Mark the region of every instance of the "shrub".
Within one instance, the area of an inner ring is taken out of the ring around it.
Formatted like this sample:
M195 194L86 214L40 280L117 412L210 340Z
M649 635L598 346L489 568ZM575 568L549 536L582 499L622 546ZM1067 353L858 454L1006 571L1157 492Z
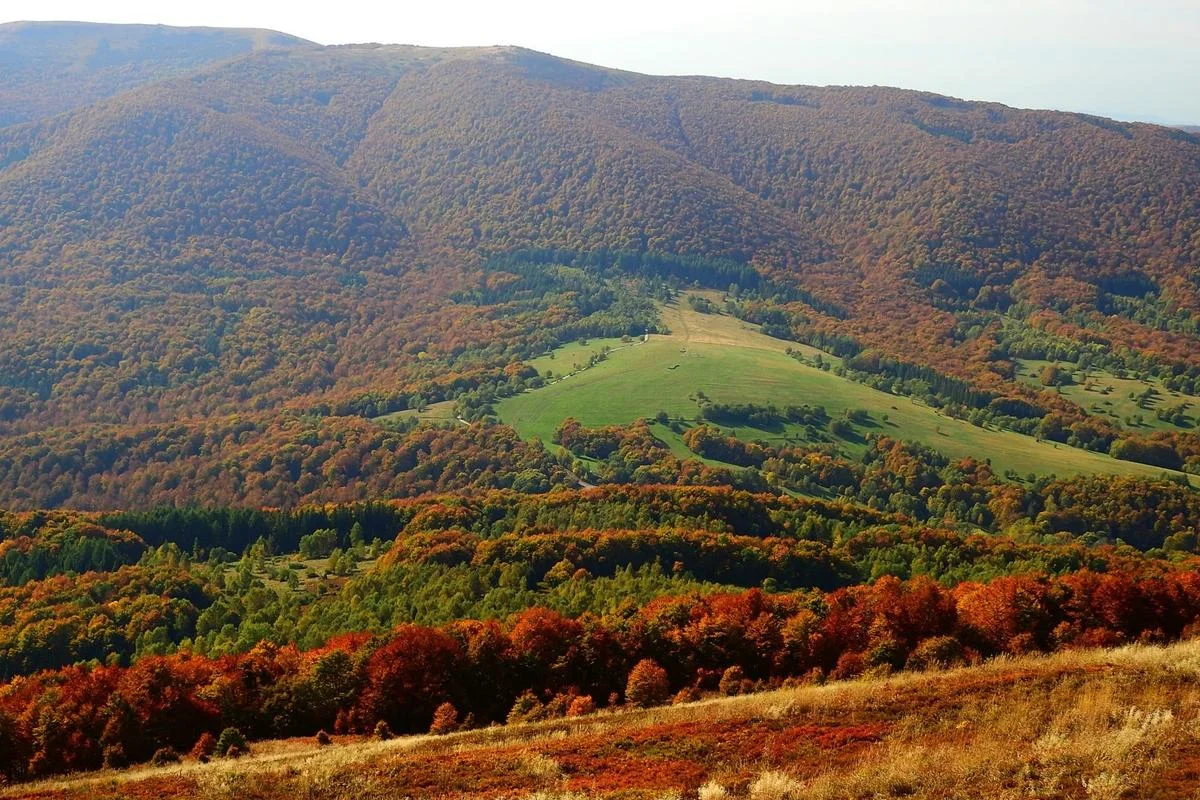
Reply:
M921 641L908 659L907 666L912 669L944 668L964 663L964 649L961 643L953 636L938 636L928 638Z
M158 767L179 763L181 759L179 754L172 747L163 747L155 751L151 760L152 765Z
M713 780L710 780L699 788L697 796L699 800L725 800L729 796L728 792L723 785Z
M732 696L742 693L746 678L743 668L737 665L729 667L722 673L718 687L720 692L728 696Z
M875 643L867 653L865 659L867 665L873 667L887 666L896 669L902 668L906 662L907 656L903 643L894 638L888 637Z
M864 672L866 665L863 654L859 653L848 652L843 654L838 660L837 664L830 676L836 680L842 680L859 676Z
M814 667L802 676L802 680L806 683L814 685L822 685L826 683L827 679L826 672L819 667Z
M1023 632L1015 635L1009 639L1006 649L1012 654L1019 655L1038 652L1040 649L1036 638L1033 633L1027 632Z
M444 702L435 709L429 733L437 735L442 735L450 733L457 729L458 722L458 714L457 710L451 702Z
M641 707L648 707L665 703L669 695L669 683L666 671L651 659L643 659L634 666L629 675L626 688L626 698L629 703Z
M214 736L208 732L204 732L198 739L190 752L191 756L197 759L206 759L212 756L216 749L217 742Z
M534 721L544 718L544 707L540 700L530 691L526 691L517 697L507 717L508 724Z
M694 702L702 698L700 692L696 687L685 687L678 692L672 699L672 704L677 705L685 703Z
M120 769L128 765L128 759L122 745L118 744L113 744L104 748L103 755L103 766L107 769Z
M221 733L216 742L214 753L217 755L235 757L230 755L230 750L235 747L240 751L239 754L243 754L248 751L248 745L245 737L239 729L235 727L227 727Z
M596 711L596 706L593 698L589 695L582 695L574 698L568 708L567 713L567 717L576 717L591 714Z
M564 717L569 709L570 705L574 698L572 694L558 693L550 700L544 704L542 718L545 719Z
M331 744L331 736L324 730L319 730L315 737L317 745L324 746Z
M830 433L839 438L848 438L854 434L854 428L847 420L836 418L829 422L828 426Z
M553 759L541 753L535 752L530 752L521 757L519 766L521 773L527 777L546 782L560 780L563 776L561 765Z

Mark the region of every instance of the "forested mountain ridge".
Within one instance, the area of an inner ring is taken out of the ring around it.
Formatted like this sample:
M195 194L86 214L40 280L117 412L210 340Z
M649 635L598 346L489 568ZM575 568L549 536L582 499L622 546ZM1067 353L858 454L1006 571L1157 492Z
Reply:
M881 354L987 391L1064 417L1064 430L1091 412L1015 379L1016 359L1093 348L1121 354L1111 369L1152 370L1163 379L1199 375L1200 139L1177 130L1056 112L1025 111L888 88L796 87L701 77L653 77L596 67L514 47L444 49L386 45L321 47L266 32L201 31L194 67L164 58L183 31L116 27L106 36L129 43L131 83L79 94L74 110L0 129L0 420L13 463L36 464L42 456L25 433L88 449L111 437L94 424L172 431L231 414L247 414L258 431L281 410L330 416L390 411L496 385L498 371L580 334L614 330L613 323L581 322L614 302L599 283L581 295L570 277L550 277L557 295L512 295L511 253L531 248L610 263L610 252L734 265L689 268L688 276L724 289L734 271L751 278L740 312L789 338ZM93 28L46 28L67 55L93 47ZM0 46L0 57L34 70L28 47ZM1119 420L1099 432L1105 448L1121 434ZM1173 467L1200 450L1188 446L1166 461Z
M278 796L296 785L312 798L362 795L362 775L278 760L281 779L249 775L279 748L354 742L378 757L394 733L453 734L468 745L486 725L489 747L605 708L602 726L668 701L683 706L644 729L588 733L592 744L539 735L500 759L466 747L418 777L374 759L402 795L469 794L475 775L489 797L529 789L621 797L799 797L833 760L951 737L962 763L932 782L922 756L884 769L860 795L943 796L983 774L1037 797L1118 796L1149 774L1183 787L1160 753L1193 753L1190 645L1154 652L1144 646L1195 637L1200 621L1200 139L1187 131L877 87L804 87L712 78L640 76L513 47L319 46L271 32L34 24L0 27L0 136L0 796ZM846 715L846 697L880 691L831 686L811 694L842 716L834 726L778 695L743 705L715 697L861 677L889 680L913 714ZM1044 731L1078 727L1076 673L1104 661L1110 702L1064 760ZM1123 645L1142 647L1041 661L988 659ZM964 737L961 720L1000 719L1001 739ZM1051 702L1029 705L1029 670L1040 670ZM89 784L23 783L104 768ZM211 769L119 770L218 759ZM410 738L404 752L438 758L440 748ZM1030 719L1015 757L1011 731L1007 719ZM1149 767L1112 772L1113 754ZM947 679L895 674L952 667ZM1133 672L1161 677L1124 691Z
M159 25L109 25L75 22L15 22L0 24L0 66L6 75L0 90L0 127L35 120L88 104L142 84L185 73L210 63L230 59L256 50L312 45L303 39L274 31L247 29L177 28Z

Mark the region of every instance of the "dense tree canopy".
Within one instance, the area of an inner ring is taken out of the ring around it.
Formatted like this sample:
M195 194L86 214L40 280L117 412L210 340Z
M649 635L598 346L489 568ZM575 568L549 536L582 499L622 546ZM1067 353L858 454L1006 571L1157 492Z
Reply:
M0 654L0 781L244 748L265 737L429 731L584 713L591 709L910 668L973 662L995 655L1188 637L1200 621L1200 497L1185 480L996 474L985 452L954 460L868 413L819 398L717 402L696 390L694 410L612 425L552 419L552 441L524 440L495 417L502 400L564 378L540 366L556 349L610 336L631 347L665 330L666 306L749 329L783 355L958 419L1165 468L1200 472L1200 442L1191 408L1200 396L1200 140L1188 133L1073 114L1018 110L887 88L783 87L748 81L640 76L512 48L321 47L267 32L115 29L107 51L90 27L0 27L0 255ZM602 369L611 348L587 357Z
M577 336L653 329L655 284L672 281L735 289L745 314L778 332L854 358L847 367L902 391L925 394L1030 433L1043 413L1064 413L1069 428L1091 412L1013 380L1013 358L1054 338L1058 359L1108 350L1127 368L1195 391L1199 295L1186 276L1200 259L1198 141L1185 133L1076 115L1025 111L888 89L782 87L702 78L653 78L577 64L514 48L315 47L262 32L108 31L113 59L137 52L143 72L111 82L115 62L86 60L100 33L66 28L45 33L41 55L84 76L64 116L0 127L0 435L6 450L0 500L21 506L162 502L162 492L108 496L52 464L32 483L21 474L32 461L70 459L70 440L103 456L110 441L173 425L187 441L200 441L233 413L262 430L283 410L372 416L465 396L464 418L475 420L517 379L501 371ZM1146 443L1143 434L1105 424L1071 442L1149 463L1181 466L1200 451L1196 440ZM28 97L35 88L33 28L6 28ZM219 461L186 445L163 460L191 459L206 477ZM269 490L244 494L246 502L287 502ZM244 499L210 483L221 499Z

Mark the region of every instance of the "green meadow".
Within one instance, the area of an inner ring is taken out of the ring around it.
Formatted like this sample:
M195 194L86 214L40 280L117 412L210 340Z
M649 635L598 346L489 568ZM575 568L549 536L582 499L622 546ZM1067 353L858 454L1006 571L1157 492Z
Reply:
M373 418L377 422L386 422L392 420L400 420L414 417L423 422L446 422L454 419L455 400L449 400L430 404L420 411L411 409L394 412Z
M690 424L700 411L695 398L700 393L717 403L798 404L823 405L832 417L860 409L870 414L866 422L854 425L854 434L839 439L822 430L816 439L833 442L851 456L863 452L866 435L873 432L921 442L950 456L989 459L997 473L1013 470L1022 475L1105 473L1160 476L1163 470L1002 430L980 428L945 415L910 398L888 394L799 362L784 352L789 347L802 349L810 360L818 351L765 336L754 326L723 314L702 314L676 303L664 307L663 318L671 333L624 345L617 339L574 344L531 362L544 374L551 373L553 383L500 402L497 416L527 437L539 437L549 444L558 425L570 416L589 426L626 423L664 411L673 419ZM784 426L777 429L724 428L741 438L774 444L814 442L802 426ZM655 432L678 454L687 453L678 434L657 425ZM567 376L605 346L614 348L602 362Z
M1062 370L1072 375L1073 383L1052 389L1096 416L1105 417L1114 425L1142 432L1154 430L1168 431L1193 428L1196 423L1196 415L1200 408L1200 398L1167 389L1158 379L1118 377L1104 370L1081 371L1068 363L1054 362ZM1017 361L1017 378L1042 389L1040 377L1044 368L1053 362L1029 359ZM1185 425L1180 426L1156 416L1157 410L1177 407L1184 406Z

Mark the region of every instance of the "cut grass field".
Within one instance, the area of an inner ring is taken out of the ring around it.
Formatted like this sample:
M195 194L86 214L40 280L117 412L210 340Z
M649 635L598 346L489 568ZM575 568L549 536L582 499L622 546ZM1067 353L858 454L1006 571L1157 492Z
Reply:
M810 361L819 351L764 335L756 327L724 314L701 314L677 303L663 308L663 321L672 333L649 336L647 341L611 352L606 360L541 388L505 400L497 406L498 416L524 436L552 441L554 430L568 416L590 426L627 423L665 410L672 419L693 420L699 409L693 397L698 390L717 403L758 403L823 405L833 417L853 409L865 409L871 417L867 423L856 425L857 436L833 441L852 456L863 451L866 433L874 432L922 442L951 457L989 458L997 473L1013 470L1019 474L1058 475L1105 473L1159 477L1163 470L1010 432L981 428L956 420L910 398L891 395L799 362L785 353L787 348L801 349ZM621 344L615 340L595 340L584 346L577 344L531 363L540 370L564 375L564 365L585 364L590 353ZM725 428L742 438L777 444L809 441L802 426L785 426L772 432L748 428ZM655 431L676 453L687 454L678 434L656 425Z
M1048 800L1197 797L1200 781L1200 642L1191 641L1165 647L1139 646L997 660L977 667L869 678L641 710L620 710L573 718L379 742L338 737L325 748L308 739L259 743L242 759L93 774L13 787L0 795L13 798L114 800L118 798L381 800L385 798L562 798L812 800L887 798L1044 798Z

